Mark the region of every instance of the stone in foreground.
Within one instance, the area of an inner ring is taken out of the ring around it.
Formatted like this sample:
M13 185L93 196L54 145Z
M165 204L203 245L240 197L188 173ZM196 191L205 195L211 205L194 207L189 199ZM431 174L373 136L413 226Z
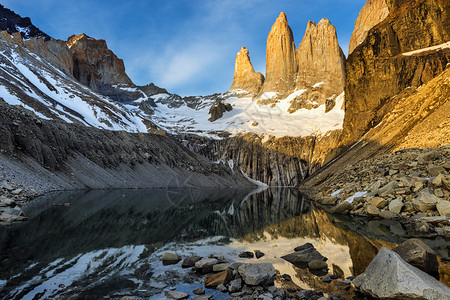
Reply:
M414 266L431 275L437 275L439 267L436 255L434 251L427 245L419 239L409 239L397 247L396 247L391 250L400 255L401 258L410 264Z
M245 264L241 265L238 269L239 273L244 281L248 285L254 286L263 285L272 285L276 276L276 271L271 263L261 263L259 264Z
M203 258L195 263L195 268L203 274L205 274L213 272L213 266L219 263L219 262L217 259L213 258Z
M450 298L450 288L449 288L429 275L407 263L395 252L383 247L372 261L364 272L353 280L353 284L364 293L380 299L423 299L446 300Z
M219 273L213 274L205 277L205 287L208 288L216 288L218 285L223 284L223 285L227 284L233 279L232 272L231 270L226 270Z
M183 260L182 264L182 268L190 268L195 266L195 263L202 259L202 257L194 255L193 256L187 257Z
M166 265L174 264L178 263L181 259L177 254L168 252L164 252L162 258L163 264Z
M294 248L297 249L301 249L293 253L283 256L281 258L297 266L302 267L306 267L311 261L318 260L326 261L328 259L327 258L321 255L312 245L309 247L305 247L305 246L309 244L305 244L304 247L300 247Z
M186 293L174 291L165 291L165 296L170 299L175 299L177 300L182 299L186 299L190 296Z

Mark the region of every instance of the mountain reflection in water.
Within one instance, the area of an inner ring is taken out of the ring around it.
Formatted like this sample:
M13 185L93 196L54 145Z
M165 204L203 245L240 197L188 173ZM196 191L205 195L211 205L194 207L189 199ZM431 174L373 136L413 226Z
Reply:
M404 240L404 229L399 223L388 221L382 222L331 216L308 201L295 190L279 188L258 192L242 189L220 189L123 190L56 193L37 199L22 209L30 216L30 221L6 227L0 225L0 298L16 299L78 295L84 296L135 295L146 297L155 297L168 286L174 286L183 282L190 284L187 288L201 285L202 279L188 270L182 270L180 266L161 266L161 256L164 251L173 251L183 255L193 253L204 256L211 254L224 255L228 260L243 261L236 255L245 250L260 250L267 254L261 259L244 260L250 262L271 261L281 274L289 273L296 283L306 288L319 288L325 291L331 287L323 283L320 277L283 261L280 257L291 252L293 248L310 241L328 260L330 271L335 267L343 270L346 276L362 273L381 246L390 248ZM424 240L441 256L448 257L449 243L439 240ZM59 207L54 204L71 203Z

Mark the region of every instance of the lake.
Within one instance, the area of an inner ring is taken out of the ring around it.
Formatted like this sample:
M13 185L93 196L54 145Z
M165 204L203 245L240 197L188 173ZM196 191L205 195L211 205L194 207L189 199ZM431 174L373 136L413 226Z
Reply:
M322 282L323 274L313 274L307 269L298 268L279 257L292 252L294 247L311 242L321 254L327 257L330 271L339 270L346 276L361 274L381 247L392 247L408 238L409 232L398 222L386 220L373 220L329 214L295 190L286 188L263 190L233 189L180 189L81 191L52 193L34 200L22 208L31 220L26 222L0 227L0 299L44 299L48 298L93 299L112 298L127 295L156 299L164 299L162 292L171 287L190 293L196 288L203 285L203 278L191 270L181 268L181 262L175 265L163 266L161 258L165 251L177 253L182 256L193 254L206 257L211 254L221 256L230 261L261 262L271 262L279 273L290 275L294 283L305 289L319 289L325 292L333 292L335 286ZM450 241L442 239L423 239L440 257L449 257ZM261 259L248 259L237 257L241 252L259 250L265 254ZM206 290L217 299L226 299L230 296L216 291ZM287 287L289 283L282 280L277 275L276 286Z

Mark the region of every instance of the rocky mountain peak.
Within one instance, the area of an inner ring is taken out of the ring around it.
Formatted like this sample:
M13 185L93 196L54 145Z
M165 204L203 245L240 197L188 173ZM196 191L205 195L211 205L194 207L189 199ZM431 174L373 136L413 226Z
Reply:
M232 85L230 91L242 90L254 95L258 93L264 81L264 76L260 73L255 72L251 62L249 53L248 48L242 47L236 56L235 71Z
M296 85L298 89L309 87L322 82L327 91L328 97L334 94L339 94L343 91L345 84L345 57L339 45L335 28L328 19L323 18L316 26L316 23L309 21L303 38L298 49L298 66L299 70Z
M52 38L46 34L32 24L30 18L27 17L23 18L19 15L0 4L0 31L6 30L10 35L19 31L23 39L29 39L35 37L42 38L47 41Z
M389 8L386 0L368 0L364 6L361 10L357 19L355 23L355 28L352 34L349 46L349 56L357 46L362 43L367 36L368 31L373 27L378 24L382 21L388 16L389 12Z
M260 93L269 92L288 93L295 85L295 80L297 71L296 50L292 31L288 24L286 14L282 11L272 27L267 39L266 60L266 79Z

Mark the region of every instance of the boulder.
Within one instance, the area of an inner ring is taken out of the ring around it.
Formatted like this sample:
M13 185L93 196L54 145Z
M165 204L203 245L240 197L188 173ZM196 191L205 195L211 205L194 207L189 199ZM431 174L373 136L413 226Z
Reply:
M395 252L400 255L401 258L410 264L423 271L434 276L439 273L438 272L439 267L437 258L435 252L427 245L419 239L410 239L404 242L400 245L391 250Z
M196 296L191 299L193 300L206 300L213 299L212 295L198 295L200 296Z
M321 198L320 201L322 204L327 205L335 205L338 199L337 196L328 196Z
M403 201L401 197L398 198L394 200L389 203L389 211L394 212L392 213L399 214L401 212L404 205Z
M174 291L165 291L165 296L170 299L175 299L177 300L182 299L186 299L190 296L186 293Z
M253 258L254 256L254 254L252 252L248 251L243 251L245 252L241 252L238 256L241 258Z
M293 253L283 256L281 258L297 266L303 268L307 266L311 261L318 260L326 261L328 259L327 258L323 256L311 245L305 244L305 245L301 247L297 247L296 249L301 249Z
M256 250L255 253L256 258L258 259L264 256L265 254L263 252Z
M446 170L441 166L429 166L427 169L427 171L430 175L431 177L435 177L441 174L444 174Z
M196 262L197 262L202 259L202 257L194 255L189 257L184 258L184 259L182 263L182 268L187 268L194 267Z
M367 215L372 216L378 216L380 214L380 210L375 206L371 205L369 205L365 207Z
M384 210L380 212L379 216L384 219L392 219L396 217L397 215L398 214L394 212L389 210Z
M229 269L230 265L229 263L220 263L213 266L213 272L221 272L226 270Z
M364 272L353 280L353 284L362 292L376 298L383 299L424 299L447 300L450 296L450 288L449 288L429 275L404 261L398 254L393 251L383 247L372 261Z
M205 294L205 290L204 287L201 287L196 289L192 292L197 295L201 295Z
M227 270L215 274L209 275L205 277L205 287L208 288L215 288L219 285L221 284L225 285L229 283L233 278L232 273L232 271L227 269Z
M174 264L178 263L181 259L180 256L174 253L166 252L164 252L162 258L163 264L166 265Z
M260 263L258 264L245 264L241 265L238 269L239 273L244 281L248 285L254 286L261 285L272 285L276 276L276 271L271 263Z
M305 243L304 245L298 246L294 248L294 251L301 251L307 249L315 249L315 247L310 243Z
M440 215L443 216L450 217L450 201L445 200L441 200L437 203L436 207Z
M219 263L219 262L217 259L213 258L203 258L195 263L195 268L200 272L203 274L210 273L213 271L213 266Z
M437 203L441 200L437 197L427 189L423 189L425 190L420 191L417 196L413 202L414 208L418 211L422 212L426 212L430 210L435 210Z
M228 289L230 293L234 293L240 290L241 290L242 286L242 280L241 278L237 278L237 279L231 281Z
M346 211L351 210L353 206L352 203L351 203L347 201L342 201L342 202L338 204L334 207L331 209L331 213L333 213L340 214L345 212Z
M381 209L387 206L388 205L388 201L385 199L379 197L375 197L371 199L370 200L370 204L380 209Z

